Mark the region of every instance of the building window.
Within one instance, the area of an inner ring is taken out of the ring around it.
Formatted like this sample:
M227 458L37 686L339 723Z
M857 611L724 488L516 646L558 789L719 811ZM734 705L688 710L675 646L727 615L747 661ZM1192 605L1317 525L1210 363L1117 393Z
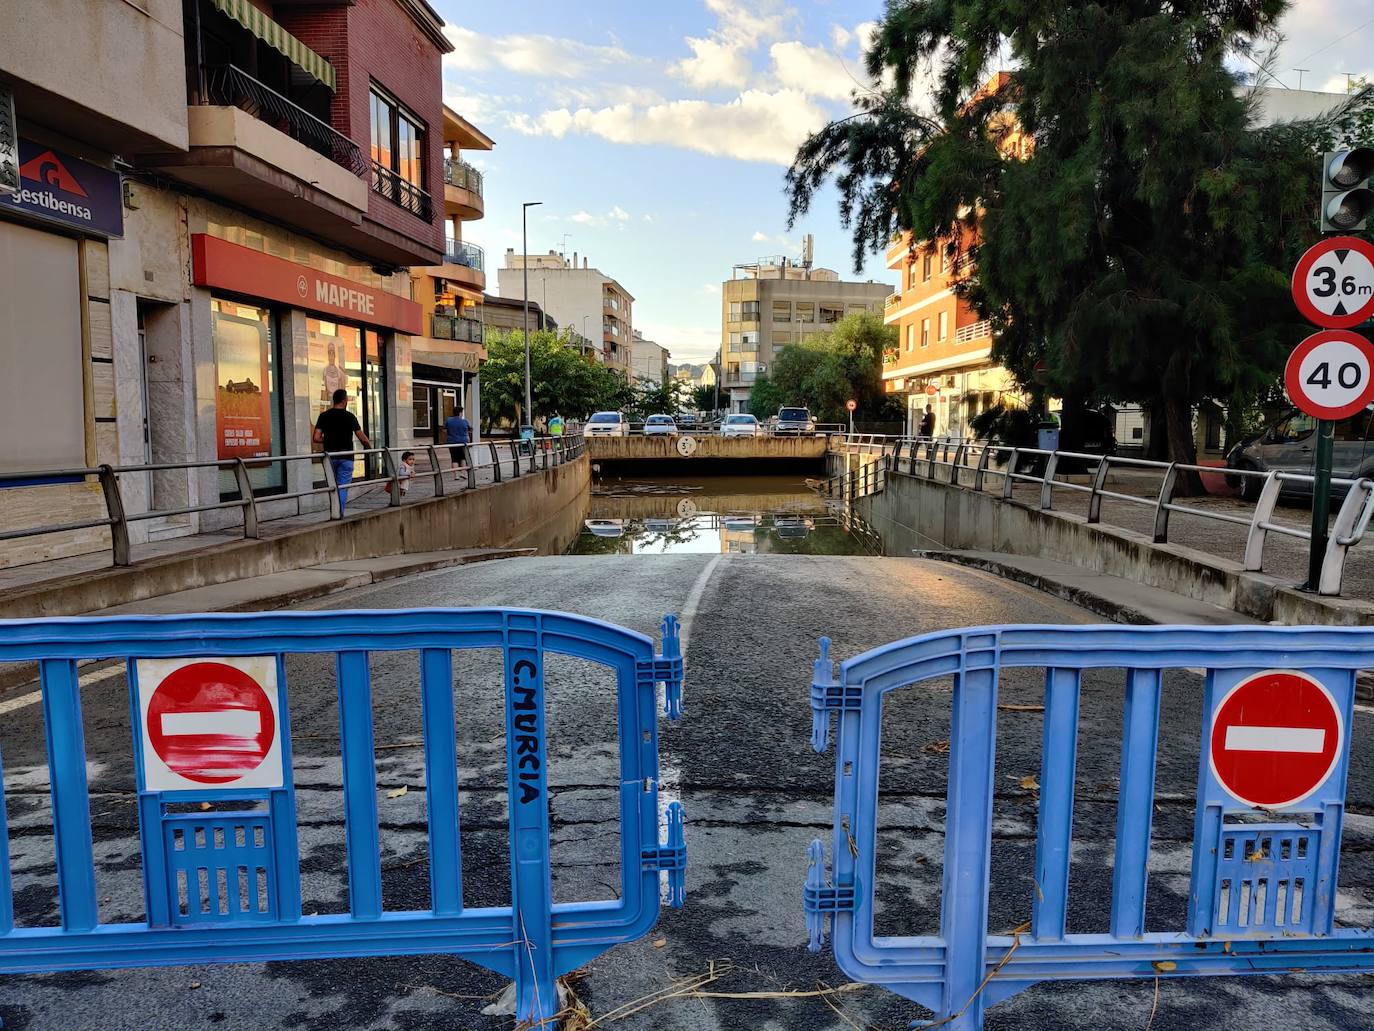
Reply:
M947 273L949 268L949 253L947 248L943 247L942 246L940 256L940 272L943 274Z
M943 341L948 338L948 312L940 312L938 316L938 340Z
M928 252L923 255L922 262L922 282L929 281L932 271L932 254Z
M733 331L729 333L729 349L733 352L738 352L741 348L741 333L738 331Z
M741 316L744 321L758 321L760 316L760 306L757 300L743 302L741 310Z
M734 322L740 321L741 303L737 301L733 301L729 303L729 321Z
M819 307L819 322L824 323L837 323L843 316L843 306L821 304Z
M374 85L370 93L371 149L374 191L426 221L432 218L431 198L425 189L424 171L425 135L423 122Z
M789 322L791 319L791 303L787 301L774 301L772 308L772 318L774 322Z
M785 346L790 343L792 338L789 330L784 329L782 330L774 329L772 335L772 343L775 348Z
M745 331L740 334L742 347L746 350L756 350L759 342L759 331Z
M810 302L797 302L796 307L796 321L800 323L809 324L815 322L814 313L814 303Z
M921 324L921 347L924 348L928 346L930 342L930 322L929 318L924 318Z

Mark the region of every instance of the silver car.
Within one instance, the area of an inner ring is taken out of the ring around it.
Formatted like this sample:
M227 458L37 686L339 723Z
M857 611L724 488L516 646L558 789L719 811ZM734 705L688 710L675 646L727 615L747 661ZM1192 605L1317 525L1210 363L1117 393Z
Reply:
M643 436L676 436L679 432L672 416L664 414L649 415L644 424L643 431Z
M1317 420L1294 408L1287 414L1273 423L1259 436L1240 443L1227 456L1227 468L1266 472L1275 471L1311 475L1314 471ZM1333 476L1339 478L1374 477L1374 440L1371 435L1374 405L1358 414L1335 424L1333 450ZM1233 476L1227 479L1248 500L1256 500L1263 485L1260 476ZM1311 494L1311 485L1304 481L1285 481L1282 491L1287 494ZM1335 488L1333 494L1344 494L1344 488Z

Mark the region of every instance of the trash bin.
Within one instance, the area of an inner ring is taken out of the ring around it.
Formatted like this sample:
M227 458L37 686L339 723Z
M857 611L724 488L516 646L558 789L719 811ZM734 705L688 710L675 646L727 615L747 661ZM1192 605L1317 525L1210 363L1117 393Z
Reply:
M520 436L521 444L520 449L523 454L529 455L533 453L533 442L535 435L535 428L531 425L526 424L521 426L520 431Z
M1056 422L1045 421L1038 424L1038 449L1046 451L1054 451L1059 449L1060 425Z

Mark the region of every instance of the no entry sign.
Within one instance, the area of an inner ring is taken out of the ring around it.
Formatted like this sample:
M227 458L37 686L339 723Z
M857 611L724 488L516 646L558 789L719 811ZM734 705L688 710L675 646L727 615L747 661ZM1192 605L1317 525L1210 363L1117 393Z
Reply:
M1292 280L1292 296L1303 315L1316 325L1331 328L1350 328L1367 320L1374 312L1374 245L1355 237L1342 236L1325 239L1309 249L1298 262Z
M137 671L140 704L144 790L167 791L213 788L281 787L283 782L279 697L275 659L269 656L180 660L139 660Z
M1309 336L1294 349L1285 366L1285 386L1290 399L1299 409L1316 418L1335 421L1347 418L1357 413L1374 399L1374 345L1360 335L1344 330L1327 330Z
M1304 800L1326 781L1343 753L1344 729L1340 711L1332 695L1314 678L1296 671L1268 670L1245 678L1225 695L1213 714L1210 737L1210 761L1213 774L1225 790L1245 805L1267 809L1282 809Z

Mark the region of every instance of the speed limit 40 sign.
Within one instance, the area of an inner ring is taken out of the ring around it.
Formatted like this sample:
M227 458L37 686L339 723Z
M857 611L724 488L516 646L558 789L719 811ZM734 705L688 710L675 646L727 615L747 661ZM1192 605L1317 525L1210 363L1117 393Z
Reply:
M1345 236L1328 238L1310 248L1297 263L1292 280L1292 291L1295 302L1305 317L1316 325L1336 329L1349 328L1358 325L1374 315L1374 245L1358 238Z
M1374 345L1360 335L1344 330L1326 330L1308 337L1298 345L1289 357L1285 370L1285 384L1289 397L1298 408L1315 418L1336 421L1354 415L1374 399Z

